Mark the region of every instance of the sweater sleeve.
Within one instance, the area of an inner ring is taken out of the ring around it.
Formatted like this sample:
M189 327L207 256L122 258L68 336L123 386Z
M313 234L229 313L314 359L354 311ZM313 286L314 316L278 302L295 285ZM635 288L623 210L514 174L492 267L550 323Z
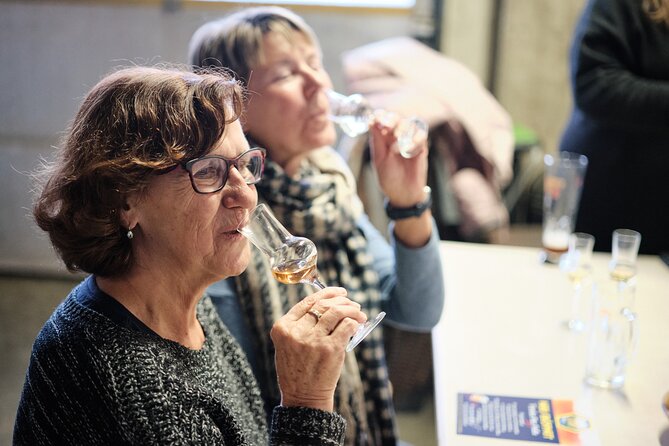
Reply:
M393 238L392 222L390 229L391 244L389 245L383 237L373 226L365 215L359 219L358 224L367 239L370 253L374 260L374 268L379 275L384 302L383 309L388 313L384 322L408 331L429 331L436 325L442 313L445 297L445 290L440 256L438 231L434 220L431 238L425 246L418 248L408 248Z
M584 12L577 27L571 53L574 100L577 106L586 113L625 127L640 128L652 128L669 124L669 73L662 65L669 60L669 28L650 21L642 10L640 0L591 0Z
M271 446L290 446L297 445L314 446L318 445L327 446L342 445L344 441L346 422L340 415L315 409L300 407L294 407L288 408L279 406L274 409L271 426L270 442Z

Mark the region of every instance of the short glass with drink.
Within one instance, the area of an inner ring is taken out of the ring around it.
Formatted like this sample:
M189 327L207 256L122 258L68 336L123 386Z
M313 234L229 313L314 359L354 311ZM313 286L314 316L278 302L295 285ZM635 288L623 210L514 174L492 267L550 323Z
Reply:
M617 229L613 232L612 239L612 258L609 267L610 274L613 279L619 281L626 282L635 277L637 268L636 263L641 240L641 234L636 231L628 229Z
M573 289L571 303L571 313L569 318L566 322L566 326L573 331L582 331L585 327L585 321L587 318L587 299L584 299L582 295L584 289L590 284L592 272L592 256L595 239L592 235L585 233L578 232L570 235L567 253L560 260L560 268L564 271L572 284Z
M573 232L575 220L580 198L583 181L588 163L587 156L568 152L561 152L554 156L547 153L544 157L544 164L545 168L544 179L543 220L542 234L543 260L550 263L558 263L560 258L568 249L569 235Z
M637 258L642 235L636 231L628 229L617 229L613 232L612 239L612 256L609 266L610 277L615 284L615 286L620 304L628 311L632 310L634 304L636 288Z

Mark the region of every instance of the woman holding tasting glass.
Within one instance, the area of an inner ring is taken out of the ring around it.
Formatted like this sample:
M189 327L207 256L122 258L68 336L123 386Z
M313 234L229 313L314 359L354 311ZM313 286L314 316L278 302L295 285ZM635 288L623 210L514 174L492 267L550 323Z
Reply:
M330 146L335 142L336 132L330 119L327 93L333 86L321 63L321 51L313 30L298 16L279 6L242 9L220 20L204 24L192 37L189 50L190 63L199 67L220 66L231 69L248 88L243 126L248 139L268 149L264 179L256 185L260 200L266 204L291 234L311 239L317 247L319 277L324 284L344 287L371 320L382 311L387 312L386 322L415 331L429 331L439 320L443 306L444 290L438 247L438 235L430 210L430 194L427 188L427 144L425 140L417 141L420 146L413 157L405 158L396 149L397 138L392 123L373 122L369 129L374 163L381 187L388 200L387 212L395 220L390 229L391 245L374 228L363 211L351 173L343 160ZM285 285L273 279L268 259L258 253L243 274L237 278L219 282L208 290L223 320L244 347L258 379L267 408L273 407L279 399L269 328L291 307L315 289L309 284ZM346 444L396 445L397 439L391 391L388 379L381 327L377 327L347 356L335 398L335 409L347 419Z
M69 445L126 444L149 445L194 444L257 445L342 444L347 422L333 411L334 394L345 357L345 345L365 317L358 304L348 299L344 288L325 288L297 303L276 321L271 332L281 398L268 428L259 388L243 351L222 322L204 289L215 281L241 273L250 261L249 242L236 230L257 203L255 184L262 177L265 150L248 146L239 121L243 100L241 86L221 73L198 74L171 69L133 67L113 73L97 84L85 98L72 124L56 162L44 172L45 182L34 206L34 216L69 269L90 273L53 312L34 345L14 429L14 445L65 444ZM314 310L324 315L316 321Z

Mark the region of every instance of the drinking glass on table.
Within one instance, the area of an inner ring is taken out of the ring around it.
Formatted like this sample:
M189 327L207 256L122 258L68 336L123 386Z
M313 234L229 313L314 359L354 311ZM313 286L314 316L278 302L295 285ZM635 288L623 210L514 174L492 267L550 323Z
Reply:
M574 224L579 203L584 176L588 165L588 160L586 156L568 152L561 152L554 156L547 153L544 157L545 172L544 177L543 222L542 230L543 260L549 263L558 263L560 258L568 249L569 236L573 232Z
M302 283L309 284L319 289L326 288L318 276L317 265L317 250L315 244L307 238L294 236L278 221L269 208L264 204L260 204L250 213L249 219L237 230L243 235L269 259L273 276L281 283L290 284ZM375 318L359 325L358 329L347 345L346 351L350 351L354 348L377 326L385 316L386 312L380 312Z
M613 232L612 239L612 258L609 267L611 278L617 281L624 282L628 282L636 276L636 264L641 238L641 234L636 231L628 229L617 229Z
M583 297L583 290L590 282L592 271L592 255L595 239L592 235L585 233L578 232L569 235L568 251L560 260L560 269L566 272L573 288L571 303L571 313L566 325L570 330L580 332L585 328L586 312L586 301Z
M612 239L612 258L609 264L609 271L611 279L616 283L616 288L621 306L629 310L632 308L635 294L636 285L637 259L641 238L641 234L636 231L628 229L617 229L613 232Z
M427 139L428 131L428 123L417 117L404 118L393 112L377 109L373 109L366 99L360 94L346 96L328 89L327 94L330 105L330 119L339 125L343 132L352 137L358 136L368 131L370 125L377 120L390 127L395 126L395 135L399 152L404 158L412 158L420 152L420 143Z
M623 386L626 376L628 366L635 354L638 335L638 318L636 314L620 306L619 300L614 291L605 286L601 288L593 285L593 307L588 350L585 381L589 385L603 388L616 389Z

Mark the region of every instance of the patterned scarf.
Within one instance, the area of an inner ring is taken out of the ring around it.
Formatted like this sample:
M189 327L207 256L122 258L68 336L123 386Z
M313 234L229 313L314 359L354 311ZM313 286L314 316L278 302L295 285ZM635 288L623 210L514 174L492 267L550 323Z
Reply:
M341 157L330 149L320 149L303 162L296 177L288 177L280 166L268 159L262 182L257 185L259 197L270 206L273 212L292 234L307 237L314 241L318 249L318 267L320 277L325 284L347 288L349 298L359 303L370 319L376 316L381 309L378 274L372 269L372 257L365 251L366 239L355 223L362 210L362 205L356 194L351 174ZM381 326L377 326L346 358L335 396L335 408L347 421L346 445L396 445L396 433L391 392L387 373ZM246 271L235 280L241 304L255 338L263 397L268 409L281 402L274 363L274 349L268 334L274 322L305 296L316 290L308 285L284 285L273 279L267 259L253 247L252 261Z

